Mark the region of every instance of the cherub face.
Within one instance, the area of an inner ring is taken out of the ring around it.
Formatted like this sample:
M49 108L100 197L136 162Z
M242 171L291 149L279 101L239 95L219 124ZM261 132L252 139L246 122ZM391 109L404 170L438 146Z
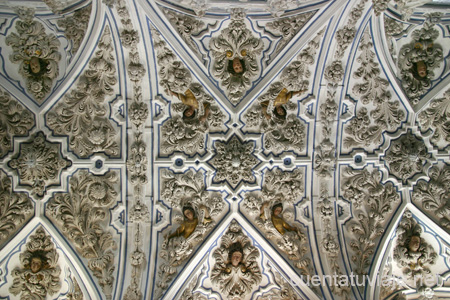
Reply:
M275 108L278 114L278 115L283 116L285 115L285 111L281 105L277 106L275 107L277 108Z
M38 57L32 57L29 64L30 69L32 73L37 74L41 71L41 69L40 62Z
M419 76L419 77L424 78L427 76L427 67L425 63L423 62L425 61L420 61L418 62L417 63L417 72Z
M412 236L410 241L408 245L408 249L413 252L417 252L420 246L421 240L419 236Z
M189 220L191 221L192 219L193 221L194 215L190 209L186 209L184 212L184 216Z
M277 216L282 212L282 208L279 206L275 208L273 212L274 215Z
M243 71L243 67L239 58L237 57L236 56L233 60L233 70L238 74L242 73Z
M33 257L31 261L30 268L33 273L36 273L40 271L42 267L42 260L38 257Z
M240 251L237 251L233 252L233 253L231 257L231 264L236 267L237 266L241 263L242 259L242 253Z
M191 117L194 113L195 112L193 108L191 107L190 107L184 111L185 118L186 117Z

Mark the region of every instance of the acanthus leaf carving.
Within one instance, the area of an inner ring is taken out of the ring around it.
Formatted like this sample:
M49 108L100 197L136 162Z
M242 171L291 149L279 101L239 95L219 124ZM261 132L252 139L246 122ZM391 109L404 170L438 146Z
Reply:
M350 121L345 130L348 135L344 140L344 145L348 147L361 145L368 146L382 142L381 141L383 131L397 129L405 119L406 115L401 106L399 100L391 101L391 94L389 90L389 82L385 79L380 77L381 72L378 64L375 60L375 54L373 50L372 38L368 29L366 29L362 36L359 49L360 53L358 59L361 64L355 72L353 76L357 79L361 78L364 81L356 83L353 87L352 92L361 100L363 107L359 108L355 117ZM376 108L369 112L366 106L372 104ZM373 125L369 116L376 121Z
M9 238L9 236L19 229L19 227L25 223L25 221L29 219L33 210L32 200L24 193L17 193L13 192L12 187L11 179L5 175L1 170L0 173L0 243Z
M403 87L413 105L417 104L422 96L430 90L432 86L431 80L435 79L434 70L439 67L443 60L443 48L435 42L439 36L439 32L428 19L420 29L416 29L411 35L412 41L401 48L398 57L398 65Z
M58 51L60 43L54 34L47 34L43 25L34 19L34 9L22 7L17 9L20 20L17 21L15 26L18 34L14 33L9 34L5 40L6 44L12 47L14 53L9 56L12 63L19 64L19 73L25 80L27 89L39 104L43 102L44 98L50 93L55 80L59 74L59 69L58 64L61 58L61 54Z
M43 300L47 299L47 295L53 295L60 291L61 285L60 275L61 270L58 264L59 255L56 251L55 246L50 237L41 226L39 227L34 234L30 236L30 240L27 242L25 251L20 254L20 259L21 267L16 267L11 274L14 280L9 290L14 296L20 294L20 300Z
M369 266L371 265L371 260L374 254L377 240L384 232L386 223L395 206L400 201L400 197L391 181L382 185L380 173L377 169L370 171L366 168L361 170L355 170L347 168L342 187L343 197L352 203L354 219L349 222L346 226L349 233L352 237L350 244L350 248L353 252L352 261L355 267L355 273L361 275L365 275Z
M263 41L259 38L253 36L252 32L248 29L244 20L245 13L242 9L234 8L231 12L231 22L228 27L221 31L219 36L211 38L209 45L213 60L212 65L212 75L219 81L220 85L225 91L227 97L233 105L237 105L243 97L252 84L252 80L256 77L260 71L260 67L258 61L264 46Z
M241 299L252 291L260 283L262 278L261 271L258 261L260 254L257 248L253 246L249 237L244 234L241 227L234 219L230 224L227 232L221 238L221 244L213 253L215 263L211 271L211 282L229 299Z
M203 179L204 173L190 170L183 174L175 173L167 170L162 173L163 181L161 191L161 198L168 202L177 213L173 220L181 225L170 235L165 235L159 256L164 259L159 268L158 274L159 278L158 286L159 290L159 294L162 294L177 272L177 267L183 264L191 255L196 245L202 241L205 234L211 230L216 224L214 219L223 211L224 203L220 194L207 191Z
M399 224L397 231L398 237L396 247L394 248L393 257L397 264L402 270L403 274L406 275L408 280L417 280L416 285L423 284L423 280L420 280L421 277L431 274L430 265L435 264L437 259L437 255L432 246L427 243L423 237L421 237L422 229L409 211L406 211ZM415 286L419 289L425 286Z
M25 136L35 124L35 122L33 114L17 101L12 98L7 92L0 90L0 157L6 156L7 152L12 151L12 140L14 136Z
M216 172L213 178L213 182L217 183L225 181L234 189L242 182L252 183L256 180L253 169L258 164L258 160L253 154L255 146L255 142L247 142L243 143L235 134L229 141L225 142L216 141L214 145L216 154L214 156L210 161L210 164L215 168Z
M115 267L115 257L114 252L116 245L113 235L106 227L110 217L109 209L118 201L119 195L117 189L119 179L116 172L110 171L104 175L98 176L91 174L86 170L80 170L69 180L69 188L70 192L64 193L57 193L50 199L48 204L47 213L54 221L57 226L72 243L79 254L88 260L88 266L98 280L103 292L108 300L112 297L113 284L114 280L113 274Z
M447 90L444 94L443 98L434 99L426 109L422 111L418 114L418 119L422 130L426 131L430 129L432 130L433 134L431 138L431 142L432 142L440 148L446 147L450 141L450 90Z
M61 185L60 176L63 170L72 165L71 161L62 156L61 151L61 144L49 142L43 132L38 132L27 142L21 143L18 152L8 163L10 167L16 171L20 179L19 185L31 187L33 195L41 199L52 185Z
M92 4L87 6L80 9L76 11L73 15L65 17L62 20L58 20L57 24L64 28L64 33L67 38L72 41L73 45L72 51L75 53L78 51L86 33L88 26L91 12L92 8Z
M264 177L263 188L261 192L246 193L244 200L244 206L254 218L257 225L264 230L267 238L272 239L279 249L287 255L289 259L293 261L294 265L301 270L302 274L306 276L312 274L311 261L308 256L307 243L307 238L300 228L291 225L286 222L285 218L293 219L293 213L292 211L294 203L299 200L301 194L304 190L303 173L298 167L291 172L284 172L277 168L271 171L267 171Z
M421 180L416 185L413 190L412 197L413 202L422 207L427 212L437 219L439 224L448 232L450 232L450 187L450 168L447 164L442 167L433 166L429 171L429 181Z
M98 45L99 49L95 52L95 56L90 60L88 69L84 72L79 81L76 88L72 90L64 96L63 100L53 107L46 116L48 126L58 135L69 135L69 147L79 156L85 158L95 153L103 152L107 155L113 157L118 157L120 153L117 130L112 121L108 119L108 108L105 102L106 98L114 93L114 87L117 83L117 79L115 75L116 69L114 65L113 46L109 27L106 27L100 40Z

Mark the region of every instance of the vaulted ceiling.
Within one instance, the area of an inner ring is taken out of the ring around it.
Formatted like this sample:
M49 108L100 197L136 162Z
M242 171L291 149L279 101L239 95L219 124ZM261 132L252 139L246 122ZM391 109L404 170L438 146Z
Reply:
M450 299L450 58L450 5L444 1L360 0L351 1L245 0L174 0L32 1L0 1L0 299L125 299L129 300L148 299Z

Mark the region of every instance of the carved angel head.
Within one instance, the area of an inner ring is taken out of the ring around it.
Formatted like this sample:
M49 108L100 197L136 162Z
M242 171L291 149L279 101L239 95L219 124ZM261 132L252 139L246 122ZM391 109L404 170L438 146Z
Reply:
M228 61L228 67L227 69L229 73L235 76L241 76L246 70L246 64L244 58L234 57L234 59Z
M183 214L185 218L191 221L193 220L195 216L195 212L193 208L189 206L185 206L184 208L183 206Z

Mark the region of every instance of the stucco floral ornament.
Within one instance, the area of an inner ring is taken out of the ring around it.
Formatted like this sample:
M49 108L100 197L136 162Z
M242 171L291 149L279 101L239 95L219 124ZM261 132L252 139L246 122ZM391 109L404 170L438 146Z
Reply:
M436 39L440 36L438 30L434 28L432 22L426 21L421 29L415 30L412 34L412 41L401 48L398 57L398 64L403 87L413 105L417 104L421 97L431 89L432 85L431 80L435 79L434 70L439 67L443 59L443 51L441 46L436 43Z
M37 229L35 234L30 236L30 240L26 245L26 250L20 254L20 260L21 266L14 269L11 274L14 280L9 290L14 296L20 294L20 300L43 300L47 298L47 295L54 295L60 290L61 286L60 276L61 270L58 264L58 255L50 236L41 227Z
M6 37L6 44L12 47L13 52L10 56L10 60L14 63L19 65L19 73L25 80L27 89L38 103L42 103L44 99L50 92L53 84L59 73L58 63L62 57L58 51L60 43L54 34L47 34L43 25L37 21L33 21L34 10L29 8L19 8L22 12L18 13L21 20L18 20L15 25L17 33L12 33Z
M71 161L63 157L61 153L61 144L48 142L45 136L42 132L38 132L29 142L22 143L19 148L19 153L9 162L9 166L17 172L20 178L19 183L22 186L28 186L32 188L32 194L38 197L43 197L50 185L60 185L60 176L62 171L71 165Z
M425 166L431 157L423 140L416 137L409 132L408 132L392 142L386 153L384 160L387 167L390 173L399 179L404 183L415 175L424 172Z
M213 57L212 70L213 76L220 81L220 85L224 90L230 102L237 105L251 85L251 80L257 76L259 71L258 61L264 46L262 40L252 35L252 33L246 26L244 21L245 13L240 9L233 9L231 12L231 22L228 27L221 32L219 36L212 38L210 42L210 49Z
M249 142L243 143L234 135L227 143L221 142L215 142L216 154L212 159L210 163L216 169L216 173L213 179L214 184L225 181L234 189L238 186L241 181L250 182L254 182L256 179L253 173L253 168L259 163L252 153L254 149L254 142Z

